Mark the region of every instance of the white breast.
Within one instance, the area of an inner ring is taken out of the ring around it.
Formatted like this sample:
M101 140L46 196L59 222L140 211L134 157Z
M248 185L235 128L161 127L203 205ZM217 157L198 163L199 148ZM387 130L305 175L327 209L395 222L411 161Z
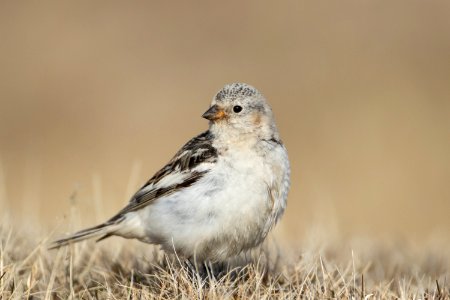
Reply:
M289 167L284 147L277 145L262 152L251 149L242 149L230 150L220 156L216 164L212 167L211 171L196 183L180 192L159 199L153 204L133 215L129 220L138 223L135 228L147 228L136 237L147 242L160 244L168 251L175 249L178 254L187 257L195 257L200 260L224 260L245 250L256 246L263 241L268 232L284 210L289 182Z

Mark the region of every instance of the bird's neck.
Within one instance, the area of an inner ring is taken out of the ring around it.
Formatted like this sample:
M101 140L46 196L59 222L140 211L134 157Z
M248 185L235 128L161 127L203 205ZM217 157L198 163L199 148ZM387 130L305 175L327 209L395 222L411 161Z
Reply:
M264 140L279 139L279 136L276 128L269 128L261 130L259 127L258 130L250 130L246 131L214 124L213 123L210 127L209 131L213 134L215 147L219 148L242 147L247 147L252 148L260 142Z

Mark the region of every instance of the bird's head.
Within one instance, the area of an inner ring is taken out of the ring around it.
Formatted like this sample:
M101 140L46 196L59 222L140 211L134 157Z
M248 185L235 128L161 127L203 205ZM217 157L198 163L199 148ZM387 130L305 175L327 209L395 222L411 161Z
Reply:
M226 134L231 138L234 136L240 136L242 137L251 135L262 138L271 138L278 135L271 109L264 97L256 88L244 83L233 83L224 86L214 97L210 107L202 116L210 121L210 130L215 134L221 135Z

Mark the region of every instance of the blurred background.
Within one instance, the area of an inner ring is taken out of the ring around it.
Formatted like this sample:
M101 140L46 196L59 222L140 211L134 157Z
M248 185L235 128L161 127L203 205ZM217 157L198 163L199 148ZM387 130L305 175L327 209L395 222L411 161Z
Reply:
M255 1L204 2L121 1L34 1L0 1L0 210L23 224L40 224L44 228L66 225L71 205L79 210L82 225L91 225L114 214L126 203L133 192L169 160L186 141L207 128L207 121L200 117L217 91L226 83L239 81L252 84L263 92L272 105L282 137L289 151L292 167L292 185L287 212L278 229L281 235L295 240L319 224L349 235L406 237L421 240L437 232L450 234L450 1L440 1Z

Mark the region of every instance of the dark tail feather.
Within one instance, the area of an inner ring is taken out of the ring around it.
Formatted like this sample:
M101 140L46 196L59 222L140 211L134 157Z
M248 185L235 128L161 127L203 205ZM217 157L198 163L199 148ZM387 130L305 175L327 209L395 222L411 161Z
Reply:
M121 220L118 220L113 223L108 222L89 228L80 231L66 238L60 239L55 241L50 245L49 250L62 247L70 244L75 243L91 238L99 236L105 236L99 239L100 240L109 236L113 235L113 232L117 230L117 226Z
M96 242L99 242L113 235L112 233L108 233L104 235L96 240Z

